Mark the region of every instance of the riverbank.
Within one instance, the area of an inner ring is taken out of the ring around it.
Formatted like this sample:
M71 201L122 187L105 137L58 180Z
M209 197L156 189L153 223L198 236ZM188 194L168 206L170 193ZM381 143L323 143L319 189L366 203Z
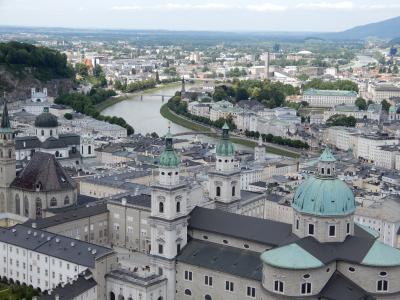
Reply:
M212 132L210 127L196 123L180 116L171 111L165 103L160 110L160 114L165 118L174 123L194 131L201 132L210 132L209 134L203 133L212 137L217 137L217 134ZM294 158L298 158L301 154L294 152L288 150L268 145L266 147L266 151L270 153ZM248 139L239 138L234 136L231 138L232 142L238 144L252 148L254 148L258 142Z
M181 83L179 82L172 82L174 83L161 84L153 88L145 90L143 90L131 93L125 93L119 96L112 97L96 105L96 108L100 113L107 108L114 105L118 103L132 98L132 97L144 94L154 93L162 89L166 88L179 87Z

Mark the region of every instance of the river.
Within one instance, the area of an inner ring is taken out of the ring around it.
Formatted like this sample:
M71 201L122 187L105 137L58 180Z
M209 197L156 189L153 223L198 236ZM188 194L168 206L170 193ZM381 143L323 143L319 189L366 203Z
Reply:
M180 89L180 86L157 89L156 91L143 94L143 98L139 95L135 95L128 99L117 103L109 107L102 111L102 115L116 116L124 118L128 124L129 124L134 128L135 132L143 134L155 132L161 136L167 132L169 124L171 127L171 132L174 134L186 132L191 130L171 122L160 115L160 108L170 97L165 97L164 103L162 100L161 94L168 95L174 95L176 91ZM202 142L216 143L217 139L202 135L198 135L197 138ZM242 145L236 145L236 148L242 150L253 150ZM192 138L195 136L186 136L184 138Z

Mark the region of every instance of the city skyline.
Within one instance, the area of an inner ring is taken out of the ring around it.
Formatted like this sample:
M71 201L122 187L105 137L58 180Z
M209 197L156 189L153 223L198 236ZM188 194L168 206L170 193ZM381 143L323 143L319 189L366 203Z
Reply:
M33 3L27 0L9 1L0 0L0 25L15 26L59 27L78 28L121 29L146 29L226 31L255 31L312 32L324 32L345 30L355 26L376 22L395 17L400 15L400 5L397 1L391 0L380 1L378 5L371 0L363 1L359 0L347 1L290 0L250 1L239 0L195 1L172 0L168 2L158 1L130 1L126 0L108 1L99 1L89 0L82 3L76 0L54 4L48 0L38 0Z

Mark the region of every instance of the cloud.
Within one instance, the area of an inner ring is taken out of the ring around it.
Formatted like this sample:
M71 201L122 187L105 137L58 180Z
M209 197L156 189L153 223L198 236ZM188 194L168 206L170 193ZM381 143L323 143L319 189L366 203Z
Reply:
M269 3L263 3L265 4L252 5L248 5L245 7L247 10L259 12L269 12L284 11L288 8L286 6Z
M297 8L308 9L333 9L346 10L350 10L354 8L355 6L353 2L351 1L332 2L328 2L324 1L322 2L312 2L300 3L296 5Z
M121 11L140 10L143 8L139 6L115 6L111 8L112 10Z

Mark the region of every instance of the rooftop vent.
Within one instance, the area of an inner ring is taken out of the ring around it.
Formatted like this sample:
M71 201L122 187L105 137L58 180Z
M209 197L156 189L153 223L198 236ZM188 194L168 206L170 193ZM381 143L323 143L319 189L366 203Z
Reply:
M15 227L14 229L13 227L12 232L15 233L16 231Z
M71 247L74 247L75 246L75 242L71 242Z
M59 237L58 239L57 237L55 241L57 242L55 243L57 243L61 242L60 241Z
M37 236L37 232L33 232L33 236L37 237L35 236Z

